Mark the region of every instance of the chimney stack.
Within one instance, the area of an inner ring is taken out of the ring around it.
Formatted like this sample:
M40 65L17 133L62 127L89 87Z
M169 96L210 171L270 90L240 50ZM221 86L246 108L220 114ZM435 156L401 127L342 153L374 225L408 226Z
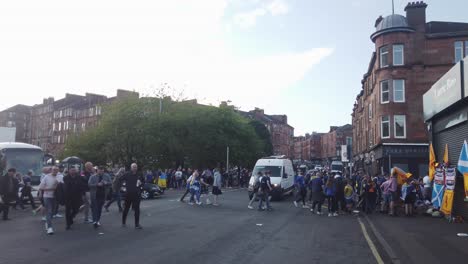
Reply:
M428 5L422 1L418 1L416 2L411 2L405 7L406 15L409 26L413 28L417 31L423 32L425 31L426 19L426 9Z

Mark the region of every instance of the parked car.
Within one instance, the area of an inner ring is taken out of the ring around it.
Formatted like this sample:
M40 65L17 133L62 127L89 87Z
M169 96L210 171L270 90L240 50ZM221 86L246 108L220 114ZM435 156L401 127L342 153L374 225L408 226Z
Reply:
M157 197L163 194L163 192L159 186L155 184L149 183L145 183L142 188L140 195L143 200L156 198ZM126 193L126 189L125 182L124 182L121 187L121 191L122 197L125 197Z

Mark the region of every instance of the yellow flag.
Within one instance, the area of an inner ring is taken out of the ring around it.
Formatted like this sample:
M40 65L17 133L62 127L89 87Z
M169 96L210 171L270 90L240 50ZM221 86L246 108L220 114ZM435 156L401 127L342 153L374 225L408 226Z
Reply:
M445 190L441 208L441 210L446 216L451 215L453 206L454 191L452 190Z
M436 167L436 159L432 143L430 144L429 163L429 177L431 182L433 181L435 173Z
M444 154L443 161L446 165L447 164L449 163L448 150L448 144L446 144Z

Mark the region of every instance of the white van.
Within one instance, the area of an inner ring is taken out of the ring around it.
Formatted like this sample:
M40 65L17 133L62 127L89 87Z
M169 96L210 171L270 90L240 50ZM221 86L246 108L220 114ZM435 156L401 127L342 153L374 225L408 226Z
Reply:
M258 172L262 172L271 171L271 177L270 177L273 190L271 193L272 199L278 200L282 198L285 194L292 193L294 186L294 171L293 166L291 160L285 158L285 156L272 156L259 159L256 164L252 172L252 176L249 182L249 198L251 199L253 195L254 176L258 174Z
M340 161L332 161L331 166L331 173L340 173L340 175L343 171L343 163Z

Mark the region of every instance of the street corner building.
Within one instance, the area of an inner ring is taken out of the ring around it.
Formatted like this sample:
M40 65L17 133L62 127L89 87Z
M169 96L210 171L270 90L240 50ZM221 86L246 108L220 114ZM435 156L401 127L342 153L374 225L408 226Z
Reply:
M448 156L449 166L457 167L462 147L465 141L468 141L468 57L466 57L454 66L433 85L430 90L425 93L423 98L424 106L424 117L430 140L433 144L435 154L437 162L442 162L446 146L448 150ZM461 215L464 219L468 219L468 203L464 201L465 196L465 192L463 175L457 170L454 194L453 205L453 209L454 215ZM459 51L461 56L468 56L468 46L464 46L464 51ZM467 45L468 41L464 41L463 45Z
M375 46L375 50L372 54L368 69L362 80L362 88L357 97L352 111L353 139L353 154L354 168L362 170L372 175L378 173L389 173L390 169L395 166L410 172L417 177L426 175L428 168L428 157L429 135L426 128L423 112L423 96L446 72L467 55L468 51L468 23L446 22L426 22L426 15L427 4L422 2L414 2L407 5L405 9L406 15L393 14L386 17L378 17L375 23L375 31L370 37Z

